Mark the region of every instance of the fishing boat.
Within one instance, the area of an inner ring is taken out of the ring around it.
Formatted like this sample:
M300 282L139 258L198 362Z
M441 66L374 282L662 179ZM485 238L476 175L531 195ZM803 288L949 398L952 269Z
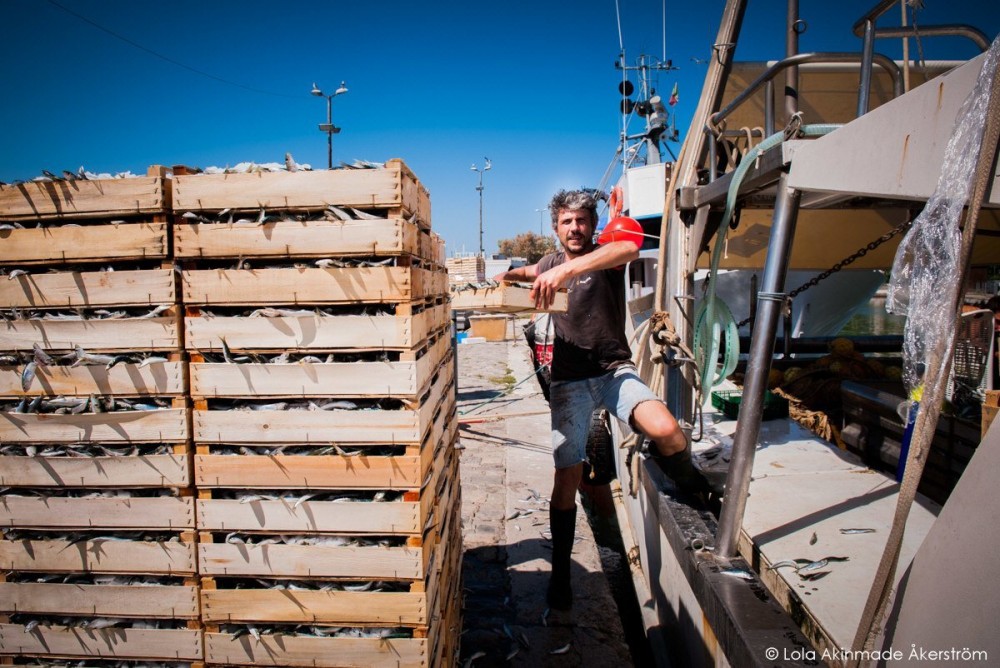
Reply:
M789 0L783 21L788 35L784 57L771 62L737 62L746 0L727 0L699 104L677 158L663 159L674 131L665 105L643 78L670 68L669 62L641 58L634 67L621 62L623 114L640 110L646 128L635 136L623 131L623 174L612 189L607 218L625 214L641 222L648 240L629 270L629 327L640 372L692 434L695 460L710 477L726 486L719 509L678 492L624 425L610 423L620 524L650 645L663 665L764 666L900 664L928 660L986 663L1000 656L1000 597L992 574L1000 553L1000 533L994 528L993 472L1000 469L1000 428L942 413L941 405L963 383L982 399L992 368L993 312L961 317L969 269L1000 264L1000 188L996 187L999 46L977 27L953 24L887 27L899 0L881 0L854 23L859 52L799 53L800 16L797 0ZM835 391L843 407L822 437L805 425L794 398L779 392L792 367L840 354L859 363L899 364L903 379L839 378ZM905 334L890 341L834 339L847 313L873 295L893 268L890 300L909 315ZM974 58L913 64L878 54L879 40L947 35L971 40L982 53ZM927 475L942 447L950 450L943 483L928 488ZM938 262L937 248L954 247L950 264Z

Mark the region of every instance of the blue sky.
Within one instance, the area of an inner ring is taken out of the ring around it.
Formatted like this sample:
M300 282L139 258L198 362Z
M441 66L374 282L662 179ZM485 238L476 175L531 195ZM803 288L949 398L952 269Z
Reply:
M334 123L344 130L334 137L334 161L403 159L431 191L434 229L448 242L448 252L478 250L478 175L469 168L488 155L494 166L484 177L484 232L486 252L495 251L497 240L540 229L541 210L559 187L597 186L613 157L621 124L617 88L621 75L614 67L620 48L614 0L570 2L404 2L219 0L158 3L117 0L58 0L59 4L144 48L123 41L45 0L0 0L5 15L0 35L4 103L0 107L0 180L7 182L84 166L93 172L144 171L149 164L219 166L245 161L281 162L286 151L317 169L326 166L326 137L316 126L325 121L326 101L308 94L314 81L328 93L345 80L350 93L334 98ZM676 126L685 133L699 93L725 0L667 1L666 56L681 69L660 76L660 92L679 84ZM808 23L801 50L860 50L850 26L876 0L802 0L800 14ZM784 0L751 0L737 58L758 60L782 57ZM660 0L619 0L626 61L632 65L641 53L663 56L662 5ZM993 0L926 0L918 21L973 23L993 39L1000 30L1000 3ZM969 42L953 38L923 41L927 58L975 53ZM881 41L877 50L898 58L899 41ZM900 10L894 7L878 25L897 24Z

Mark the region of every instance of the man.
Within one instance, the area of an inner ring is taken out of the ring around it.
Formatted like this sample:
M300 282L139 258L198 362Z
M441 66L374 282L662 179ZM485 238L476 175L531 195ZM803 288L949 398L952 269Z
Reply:
M555 473L550 505L550 527L552 539L552 568L547 597L550 608L566 610L572 606L570 567L576 517L576 493L581 481L592 412L600 405L651 440L650 452L684 491L707 492L707 482L692 465L686 438L674 416L637 375L625 331L625 276L621 266L638 258L641 241L615 240L597 247L593 240L597 216L595 198L583 191L559 191L550 202L552 225L564 251L547 255L534 265L517 268L497 277L504 280L533 282L531 294L540 310L550 307L557 289L568 288L568 312L554 315L555 336L551 374L551 419Z

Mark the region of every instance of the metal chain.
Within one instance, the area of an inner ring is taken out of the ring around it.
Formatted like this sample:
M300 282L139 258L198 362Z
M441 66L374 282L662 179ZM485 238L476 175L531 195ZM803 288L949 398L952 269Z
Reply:
M801 286L790 292L786 298L786 302L791 302L795 297L824 280L828 277L866 255L902 232L910 226L912 221L908 219L902 223L847 257L835 264L829 269L817 275ZM742 327L750 323L750 316L738 323L737 327Z

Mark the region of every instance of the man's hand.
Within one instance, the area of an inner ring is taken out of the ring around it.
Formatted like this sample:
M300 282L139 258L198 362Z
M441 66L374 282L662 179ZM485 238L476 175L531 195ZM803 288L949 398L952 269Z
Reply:
M535 307L540 310L547 310L554 301L557 291L565 285L571 276L571 272L565 263L556 266L543 273L538 275L535 279L529 295L535 302Z

